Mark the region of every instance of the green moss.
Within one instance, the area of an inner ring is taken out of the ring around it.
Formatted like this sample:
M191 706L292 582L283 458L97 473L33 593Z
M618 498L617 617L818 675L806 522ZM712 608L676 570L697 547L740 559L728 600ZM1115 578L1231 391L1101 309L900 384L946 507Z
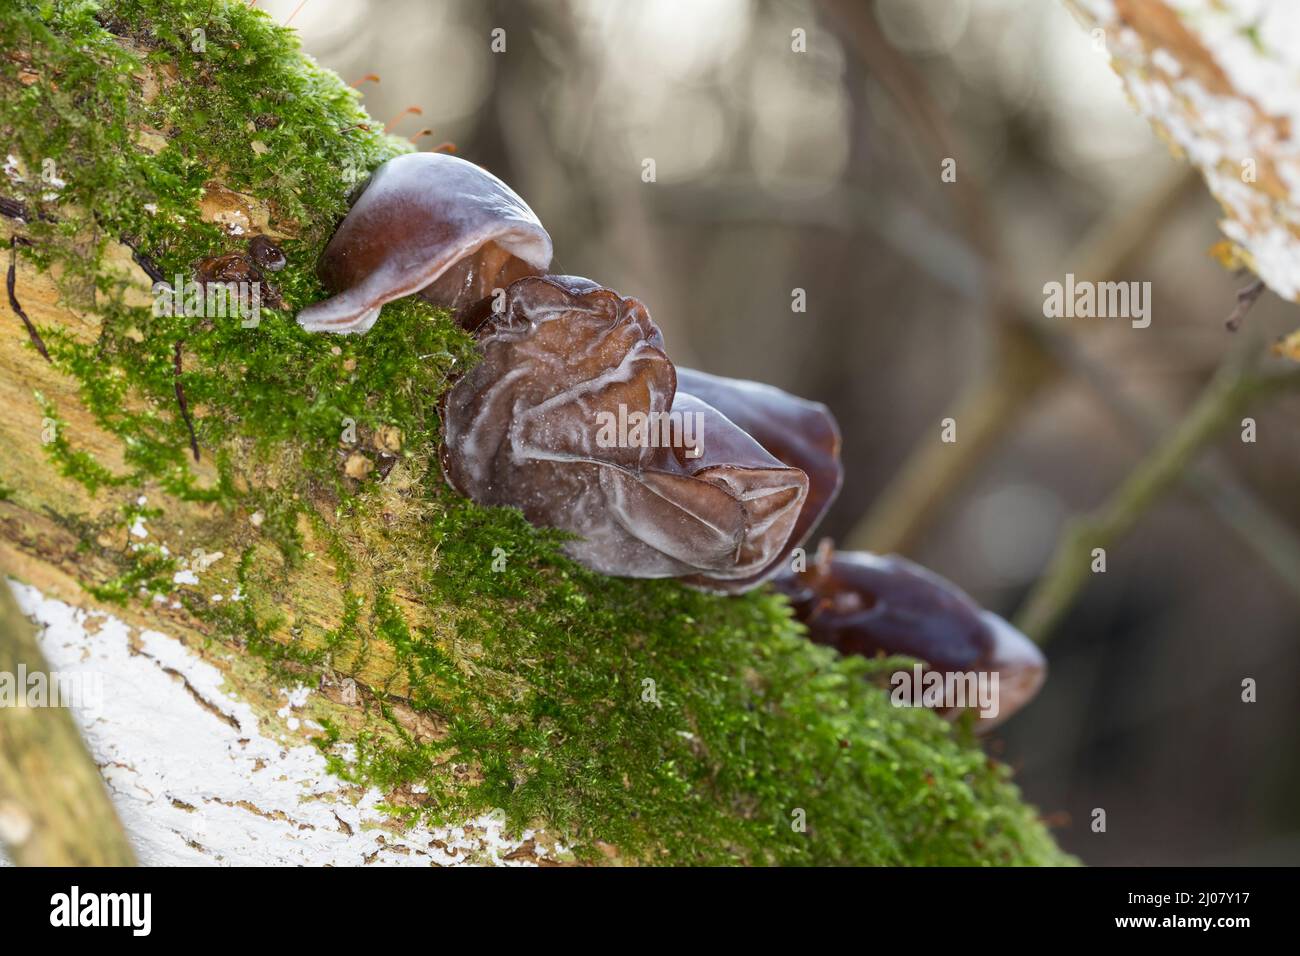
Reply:
M881 663L842 658L805 640L781 598L765 592L723 600L668 583L613 580L583 570L561 556L562 535L530 527L517 512L477 508L448 490L436 465L438 395L449 372L473 361L472 344L446 316L412 299L391 305L367 336L333 337L303 333L289 311L264 313L260 324L154 315L127 294L128 278L110 254L126 236L170 277L239 244L199 215L205 184L219 182L269 209L290 263L275 279L292 310L324 295L311 269L357 178L405 146L366 129L356 93L301 55L294 36L256 10L222 0L24 2L0 21L0 45L28 57L0 59L0 126L27 171L52 158L63 186L55 202L36 179L3 188L52 218L31 222L23 255L57 275L65 299L84 302L93 287L100 324L90 332L42 328L56 365L79 381L80 400L122 445L121 470L108 469L60 429L46 448L52 467L101 497L144 493L208 505L213 539L235 555L242 601L208 606L190 591L184 599L222 635L301 677L333 667L361 675L373 653L394 656L410 690L402 706L433 719L439 732L412 735L383 687L371 688L379 705L359 734L332 725L321 745L343 776L394 790L420 784L425 798L394 811L444 821L500 806L514 828L542 824L587 855L609 842L630 858L656 862L979 864L1066 862L1032 809L1022 804L1007 772L963 735L926 711L893 709L880 686ZM343 477L339 439L348 418L362 436L385 424L403 435L402 489ZM315 636L285 621L285 590L309 561L328 559L344 604L335 629ZM169 591L175 560L154 545L116 553L120 574L86 587L115 601ZM194 468L174 393L173 349L182 341L183 380L200 446L215 460L215 473ZM141 512L125 506L109 518L126 528ZM342 743L357 745L353 763L337 757ZM308 553L303 522L323 553ZM35 395L50 419L60 412Z
M1249 41L1258 53L1267 55L1268 51L1263 41L1261 31L1261 25L1258 21L1239 28L1239 32Z

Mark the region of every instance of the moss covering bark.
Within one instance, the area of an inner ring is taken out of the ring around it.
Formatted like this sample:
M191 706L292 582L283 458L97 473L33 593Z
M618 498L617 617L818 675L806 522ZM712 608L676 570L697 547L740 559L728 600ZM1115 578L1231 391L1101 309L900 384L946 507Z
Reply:
M806 641L781 597L765 591L731 599L699 594L672 583L606 579L564 559L561 535L532 528L513 510L478 508L448 490L437 464L437 398L450 374L473 361L472 344L446 314L411 299L390 305L367 336L308 335L293 322L293 311L323 295L312 268L360 177L407 145L371 128L355 92L301 53L294 34L242 4L223 0L112 0L56 3L0 0L0 125L15 172L0 179L0 194L26 206L20 256L56 282L64 321L36 323L53 361L46 375L75 382L74 401L104 439L95 448L64 424L73 413L30 382L28 413L45 427L27 443L41 454L0 453L4 507L44 508L54 474L79 489L56 516L82 542L82 584L97 598L146 608L180 602L209 636L262 657L276 674L360 689L349 719L329 720L317 741L343 776L386 789L396 812L445 822L499 806L513 826L542 825L587 858L611 847L626 861L692 863L1034 864L1068 862L1001 766L931 712L892 708L881 684L891 663L846 659ZM272 277L287 304L248 329L236 318L155 317L133 249L170 279L204 257L238 250L250 231L275 236L290 264ZM358 454L377 464L394 428L402 438L396 466L348 478L344 462ZM177 342L184 387L204 461L195 465L175 394ZM203 567L194 543L220 558L197 586L175 583L177 570ZM7 316L4 337L27 342L18 316ZM153 533L142 542L126 532L142 520Z

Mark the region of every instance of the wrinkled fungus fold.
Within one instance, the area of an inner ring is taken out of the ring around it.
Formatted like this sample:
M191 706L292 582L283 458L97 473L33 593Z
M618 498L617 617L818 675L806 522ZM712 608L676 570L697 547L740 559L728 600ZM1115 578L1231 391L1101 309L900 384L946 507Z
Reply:
M810 487L807 474L776 457L712 405L677 389L677 371L663 350L663 337L642 303L568 276L520 279L507 289L504 310L493 314L480 331L481 361L455 384L444 401L443 467L452 486L480 504L518 506L530 521L580 535L567 549L575 559L602 573L634 577L689 577L696 585L721 591L752 582L774 569L794 531ZM642 423L640 435L618 431L615 423ZM695 442L673 441L692 431Z

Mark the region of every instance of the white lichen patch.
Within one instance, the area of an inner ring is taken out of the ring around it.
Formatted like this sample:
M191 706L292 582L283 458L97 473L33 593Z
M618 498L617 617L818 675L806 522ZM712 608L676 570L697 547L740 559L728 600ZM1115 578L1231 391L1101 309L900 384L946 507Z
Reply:
M1220 226L1248 264L1275 293L1300 302L1300 3L1262 0L1066 0L1090 31L1104 30L1105 49L1139 112L1199 169L1226 214Z
M12 585L21 607L42 628L41 645L52 670L94 679L102 690L92 707L73 708L142 864L150 865L527 865L565 852L530 830L508 839L499 816L490 813L457 827L403 827L380 808L384 798L377 789L363 791L331 775L319 750L292 734L274 740L249 705L225 691L223 672L172 637L153 631L134 631L118 619L46 598L33 587ZM289 717L308 703L307 688L284 688L281 715Z

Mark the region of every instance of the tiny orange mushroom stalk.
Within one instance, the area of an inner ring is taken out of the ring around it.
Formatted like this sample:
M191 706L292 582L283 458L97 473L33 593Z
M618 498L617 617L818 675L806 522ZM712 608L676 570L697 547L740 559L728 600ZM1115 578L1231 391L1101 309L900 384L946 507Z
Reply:
M529 206L502 181L474 164L437 152L400 155L379 168L360 192L322 255L318 272L334 296L301 310L297 320L307 330L358 334L371 328L385 303L413 294L452 310L461 324L476 333L482 357L443 397L443 471L451 486L480 504L518 507L530 521L577 534L566 550L577 562L612 576L679 579L695 588L738 594L774 577L815 639L851 654L913 654L934 670L984 668L1001 676L1001 720L1035 694L1045 674L1041 655L1026 638L942 579L901 559L823 553L809 572L793 574L788 561L828 510L841 485L840 432L828 408L767 386L674 367L646 306L582 278L546 274L552 258L551 238ZM605 427L612 421L635 424L611 440Z

